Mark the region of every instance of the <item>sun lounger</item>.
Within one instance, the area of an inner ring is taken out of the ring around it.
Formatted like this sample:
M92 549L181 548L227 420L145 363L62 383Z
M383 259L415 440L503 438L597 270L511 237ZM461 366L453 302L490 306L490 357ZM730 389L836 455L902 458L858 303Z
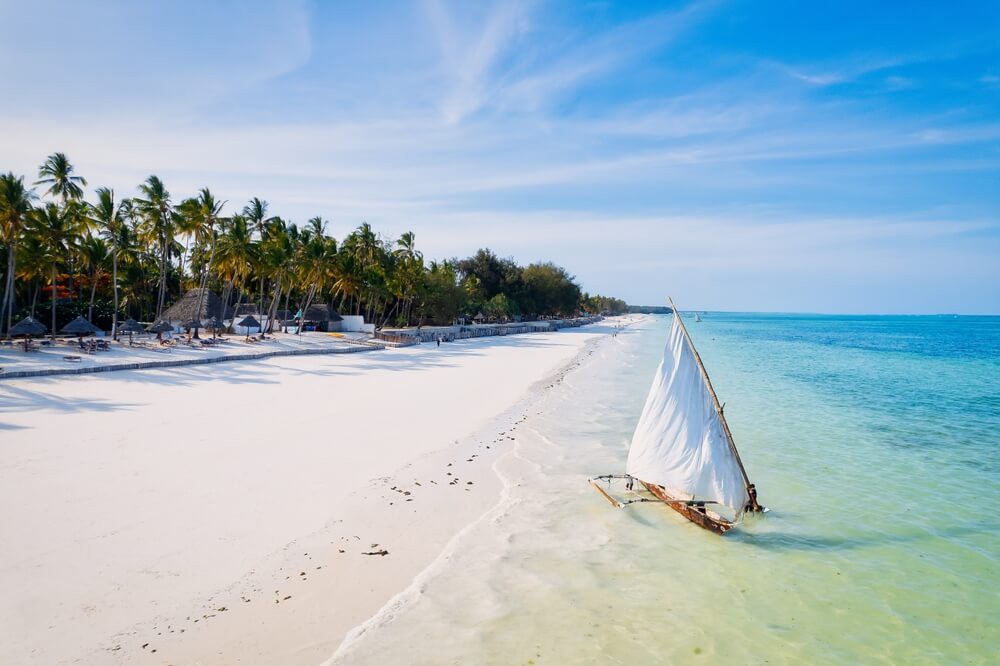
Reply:
M78 362L82 361L80 356L72 355L64 355L62 359L67 361L74 362Z

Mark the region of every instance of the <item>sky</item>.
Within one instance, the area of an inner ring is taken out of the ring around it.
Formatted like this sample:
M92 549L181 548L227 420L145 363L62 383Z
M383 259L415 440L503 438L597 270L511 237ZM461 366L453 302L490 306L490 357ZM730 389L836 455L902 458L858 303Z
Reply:
M126 197L150 174L159 175L178 202L206 185L234 211L255 195L269 201L272 213L300 223L317 214L329 220L328 231L341 238L365 220L390 237L411 230L427 258L466 256L483 246L524 263L551 259L575 274L586 291L618 296L637 304L662 304L670 294L682 309L870 313L1000 313L1000 3L730 1L658 2L519 1L311 2L304 0L134 3L0 0L0 61L6 64L0 95L0 169L35 178L39 164L52 152L64 151L93 188L106 185Z

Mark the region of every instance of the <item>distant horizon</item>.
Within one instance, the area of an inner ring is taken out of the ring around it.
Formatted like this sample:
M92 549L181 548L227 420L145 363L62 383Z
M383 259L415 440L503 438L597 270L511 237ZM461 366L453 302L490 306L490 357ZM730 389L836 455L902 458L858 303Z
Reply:
M256 0L236 5L182 1L154 5L97 0L86 3L3 3L0 20L8 29L0 54L10 65L0 121L0 168L35 182L40 163L53 152L65 152L88 184L88 198L100 186L129 197L151 173L159 176L177 201L207 187L234 212L255 196L267 200L273 213L299 224L319 214L339 239L366 221L392 238L411 230L426 257L465 257L484 247L524 264L550 259L574 274L585 291L635 302L657 302L666 286L718 311L934 314L1000 312L1000 3L965 2L960 11L944 6L858 3L767 5L740 0L576 4L552 0L463 3L447 0L371 3Z
M732 310L697 308L686 308L679 311L683 314L691 313L718 314L755 314L778 315L817 316L873 317L889 317L893 316L904 317L946 317L950 316L967 317L1000 317L1000 313L990 313L932 312L819 312L797 311L759 310ZM661 307L645 304L635 304L629 303L628 307Z

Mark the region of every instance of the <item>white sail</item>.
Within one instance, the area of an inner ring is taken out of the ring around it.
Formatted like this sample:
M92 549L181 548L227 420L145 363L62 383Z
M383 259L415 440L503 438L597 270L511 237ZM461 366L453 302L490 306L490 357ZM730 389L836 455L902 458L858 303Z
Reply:
M662 486L676 496L690 496L718 502L740 512L749 499L740 465L729 443L720 418L693 351L675 314L664 355L656 373L641 416L633 436L627 464L627 473L640 480Z

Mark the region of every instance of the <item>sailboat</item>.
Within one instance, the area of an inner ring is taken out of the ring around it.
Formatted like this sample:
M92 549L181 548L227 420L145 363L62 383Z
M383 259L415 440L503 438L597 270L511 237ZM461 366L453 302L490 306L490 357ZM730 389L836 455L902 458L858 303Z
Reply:
M696 312L695 315L695 321L699 323L702 322L701 314Z
M661 501L695 524L720 535L736 526L744 513L766 511L757 501L756 488L750 481L708 374L674 303L670 300L673 311L673 319L666 347L632 438L625 475L604 475L589 479L590 484L618 509L634 502ZM623 501L615 498L599 484L603 480L609 485L617 479L625 480L628 491L638 482L654 499L643 497Z

